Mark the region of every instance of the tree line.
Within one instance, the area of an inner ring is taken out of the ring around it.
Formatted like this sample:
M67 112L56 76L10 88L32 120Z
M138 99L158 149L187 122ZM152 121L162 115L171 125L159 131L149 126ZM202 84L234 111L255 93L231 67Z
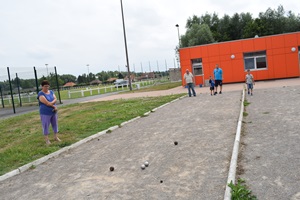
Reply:
M253 18L249 12L240 14L236 13L231 17L226 14L220 19L216 13L211 14L207 13L199 17L195 15L187 19L186 27L186 33L180 36L180 48L199 45L242 39L272 35L300 31L300 14L296 15L291 11L286 12L281 4L277 9L268 8L265 12L260 12L258 18ZM178 49L177 45L176 49Z

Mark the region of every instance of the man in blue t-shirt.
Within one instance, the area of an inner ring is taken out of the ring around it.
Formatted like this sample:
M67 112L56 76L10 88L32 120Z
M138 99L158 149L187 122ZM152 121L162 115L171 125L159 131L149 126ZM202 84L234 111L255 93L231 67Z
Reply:
M217 90L218 86L220 86L220 90L219 94L222 94L222 83L223 77L222 79L223 72L221 68L220 69L218 64L216 64L216 68L214 70L215 87L215 94L214 92L215 96L218 92Z

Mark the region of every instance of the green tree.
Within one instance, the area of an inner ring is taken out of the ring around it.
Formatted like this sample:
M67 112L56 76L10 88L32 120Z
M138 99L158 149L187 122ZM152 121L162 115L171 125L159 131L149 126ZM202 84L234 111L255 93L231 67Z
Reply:
M228 31L229 39L232 40L236 40L242 38L242 25L240 17L241 16L237 13L235 13L230 19L228 28L227 33Z
M215 13L214 12L212 16L210 29L212 32L213 36L215 40L216 41L220 41L221 35L222 34L218 32L218 28L220 23L220 20L217 14Z
M122 73L119 73L118 75L118 79L124 79L124 77Z
M236 13L231 17L226 14L220 19L216 13L212 14L207 13L199 17L195 15L187 19L186 28L187 29L185 34L181 36L181 47L184 47L198 45L209 43L217 41L218 42L241 39L246 38L251 38L257 36L265 36L269 35L285 33L290 32L300 31L300 15L297 16L290 11L286 14L284 9L282 5L279 5L277 9L273 9L269 8L264 12L260 12L259 17L254 19L249 12L240 14ZM201 27L207 32L211 32L213 40L205 38L204 40L201 36L206 35L201 32ZM202 27L202 25L207 25L209 29ZM177 53L178 46L175 49L175 53Z
M200 18L195 15L193 15L191 19L191 17L189 17L186 24L186 28L188 29L192 28L193 23L194 24L196 24L200 25Z
M292 32L299 31L300 29L300 15L296 16L295 14L290 11L289 11L286 18L285 19L285 28L286 32Z
M63 85L64 84L63 80L61 80L58 76L58 86L57 83L56 78L56 74L51 72L50 73L47 77L47 79L45 76L41 77L38 81L39 85L43 80L48 80L52 89L57 89L58 87Z
M247 31L247 27L249 27L253 22L254 21L250 13L241 13L240 16L241 32L241 39L253 37L252 35L254 34L248 34Z
M96 75L92 73L89 73L87 79L88 83L96 79Z
M69 74L64 74L59 76L61 80L62 80L64 84L68 82L76 82L76 76Z
M220 22L218 28L218 33L219 31L221 38L220 36L220 41L229 41L231 39L230 36L230 16L225 14L220 20Z
M200 24L194 24L187 30L185 35L181 36L181 43L182 47L187 47L192 46L205 44L212 43L215 41L208 25L206 24L198 25Z

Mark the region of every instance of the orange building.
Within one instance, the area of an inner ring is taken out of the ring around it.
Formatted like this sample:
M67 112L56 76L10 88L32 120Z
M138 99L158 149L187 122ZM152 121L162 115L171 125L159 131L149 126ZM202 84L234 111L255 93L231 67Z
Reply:
M244 82L247 69L250 69L256 81L257 80L263 80L296 77L300 77L300 32L283 34L239 40L224 42L210 44L179 49L182 79L186 69L189 69L195 76L196 85L202 85L207 84L210 75L213 77L213 71L217 63L223 71L223 83Z

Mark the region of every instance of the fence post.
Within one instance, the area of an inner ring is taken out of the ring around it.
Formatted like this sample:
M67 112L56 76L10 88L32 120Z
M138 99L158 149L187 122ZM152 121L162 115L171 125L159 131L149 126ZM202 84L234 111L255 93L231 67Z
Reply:
M82 97L84 97L84 91L82 89L81 92Z
M22 101L20 93L20 83L17 73L16 74L17 85L19 97L19 104L21 108L22 106Z
M69 100L71 98L71 94L70 90L68 90L68 94Z
M100 94L100 88L98 86L98 94Z
M92 89L90 89L90 94L92 97Z
M3 97L2 88L0 84L0 87L1 99L3 109L5 106L4 105L4 101Z
M58 95L60 103L61 105L62 103L60 93L60 89L58 81L58 77L57 73L56 66L54 66L55 72L56 83L57 87Z
M16 113L15 108L13 94L11 81L9 67L7 67L8 76L9 80L10 89L12 102L13 108L13 112Z

